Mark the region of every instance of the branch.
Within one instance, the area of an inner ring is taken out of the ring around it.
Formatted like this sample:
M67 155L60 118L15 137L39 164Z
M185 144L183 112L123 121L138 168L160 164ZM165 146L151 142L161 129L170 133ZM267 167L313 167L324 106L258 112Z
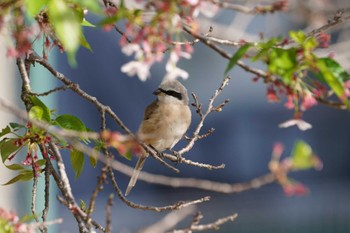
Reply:
M231 59L232 55L229 54L224 50L218 46L214 44L213 43L211 40L209 40L204 36L197 34L188 28L186 27L182 28L189 34L195 38L197 38L204 44L213 50L226 59ZM245 63L240 60L236 62L236 64L246 71L255 75L262 78L267 81L271 77L267 75L264 71L247 66Z
M76 203L73 195L71 189L70 183L66 173L65 166L61 156L60 152L55 144L51 142L49 142L49 144L51 151L55 157L59 174L59 180L56 180L58 176L54 176L57 185L65 199L68 205L68 207L72 213L78 223L79 231L81 233L89 232L83 218L82 219L81 212L83 212ZM52 168L52 165L50 161L50 165Z
M207 109L205 113L202 113L201 109L201 105L200 105L196 96L197 95L192 94L195 102L193 105L196 109L196 110L200 117L200 120L194 132L193 131L193 136L190 140L186 146L179 151L177 152L180 156L181 155L189 151L194 146L194 142L198 140L200 131L203 126L205 118L214 110L213 103L214 101L217 97L228 84L228 83L230 79L229 77L226 77L223 81L220 86L215 92L210 99L208 105ZM182 158L181 158L179 162L182 162ZM225 102L228 101L227 99Z
M164 216L161 220L145 228L140 230L139 233L162 233L174 227L180 222L183 220L195 210L195 206L190 206L177 211L173 211Z
M180 201L172 205L165 206L159 207L152 206L148 206L136 204L130 201L124 197L123 193L120 189L115 179L113 170L109 167L108 172L113 186L119 198L127 205L133 208L135 208L145 210L149 210L158 212L172 210L178 210L185 207L196 204L204 202L209 201L210 197L208 196L196 200L184 202L186 201Z
M110 194L106 205L106 227L105 232L107 233L111 233L112 220L111 217L111 207L113 206L113 202L114 196L113 194Z
M203 218L203 216L199 211L194 217L194 218L191 225L187 228L180 230L174 230L168 233L189 233L197 231L217 230L221 227L220 226L230 221L234 221L237 218L238 214L236 214L236 213L223 218L218 219L214 222L207 224L199 224L201 219Z
M211 181L203 179L187 178L179 178L153 174L143 171L142 170L138 179L146 182L161 185L177 188L193 188L215 192L222 193L230 194L243 192L248 190L255 189L259 188L265 185L270 184L276 181L275 175L271 173L266 174L246 182L240 183L226 183ZM115 170L124 174L131 176L133 168L116 161L112 164Z
M44 196L45 200L43 213L42 214L42 218L43 222L45 222L47 221L47 217L49 209L50 191L50 182L51 168L48 164L48 161L50 158L46 156L46 160L45 171L44 170L45 176L45 187L44 192L45 192ZM47 228L44 228L44 232L47 232Z
M58 87L48 91L42 93L38 93L30 92L30 95L39 96L46 96L53 93L61 90L64 91L68 89L70 87L66 86L60 86L62 87Z
M336 14L334 15L332 19L328 20L328 23L324 25L319 28L313 30L309 33L307 34L309 38L317 35L330 29L331 28L347 21L350 19L350 15L344 16L344 13L350 11L350 8L347 9L342 9L338 10Z
M236 4L228 2L226 2L218 0L211 0L211 2L217 5L221 8L240 12L246 14L253 14L255 15L260 14L273 13L277 11L286 11L287 3L287 1L275 1L274 3L267 5L263 5L252 7L248 7L240 4Z

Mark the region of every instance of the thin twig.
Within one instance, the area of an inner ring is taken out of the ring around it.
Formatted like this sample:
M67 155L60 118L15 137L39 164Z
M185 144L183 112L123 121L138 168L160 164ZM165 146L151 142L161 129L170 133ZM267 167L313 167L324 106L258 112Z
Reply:
M57 200L63 205L67 207L73 214L76 214L80 216L81 218L86 219L86 215L79 207L75 205L71 205L63 198L59 196L57 196ZM102 230L100 231L105 232L105 228L101 225L95 221L93 220L91 220L91 224L96 228L94 229ZM88 231L89 233L92 231Z
M48 160L51 159L47 156L44 158L46 159L45 170L45 187L44 192L45 192L44 196L45 200L44 205L44 209L42 214L42 218L43 222L45 222L47 221L47 217L49 209L50 191L50 180L51 168L48 164ZM47 232L47 227L45 226L44 225L43 232Z
M103 189L103 185L106 181L106 179L107 165L103 167L101 171L101 175L98 177L98 181L96 187L93 192L90 199L89 206L89 207L86 212L87 213L86 220L88 222L92 221L91 220L91 216L95 208L95 202L99 192Z
M337 11L337 12L332 19L328 21L328 23L318 28L313 30L306 35L309 37L311 37L316 36L316 35L326 31L333 27L350 20L350 15L346 16L344 16L344 13L350 11L350 8L346 9L341 9Z
M31 91L31 89L29 75L27 72L27 70L23 61L21 58L17 58L16 62L22 81L22 85L21 98L23 102L25 105L27 111L29 111L30 105L31 107L31 103L29 100L28 92L29 94Z
M113 206L113 202L114 196L113 194L110 194L107 201L106 208L106 227L105 232L107 233L111 233L112 220L111 207Z
M51 142L49 142L50 149L53 154L54 155L57 162L57 166L60 177L59 176L60 179L55 181L60 189L62 194L67 202L69 208L78 223L79 231L81 233L89 232L85 222L84 221L81 215L81 210L77 204L76 205L75 199L72 193L70 183L66 173L65 166L60 152L55 144ZM56 177L55 175L54 178Z
M32 187L31 202L31 211L34 217L36 222L39 222L38 215L37 217L36 210L36 205L37 189L38 178L37 175L35 173L34 162L32 163L33 169L33 183ZM40 231L43 232L43 231L40 227Z
M38 93L30 92L30 95L39 96L46 96L53 93L61 90L64 91L68 89L70 87L66 86L60 86L62 87L58 87L42 93Z
M194 212L195 208L194 206L190 206L177 211L173 211L164 216L161 220L147 227L140 230L139 233L162 233L170 229L174 228L177 224L183 220L192 213Z
M207 111L204 113L201 112L201 109L199 109L199 104L197 99L194 94L195 104L197 107L197 113L199 114L200 118L200 120L194 132L193 131L193 136L192 138L185 147L178 151L179 154L181 155L189 151L194 145L195 141L199 140L198 139L198 136L202 127L203 127L204 121L209 114L211 113L213 106L213 102L222 91L225 86L227 86L230 79L229 77L226 77L221 84L219 88L218 88L210 99L208 104ZM181 157L179 162L182 162L182 158Z
M230 59L232 56L218 46L214 44L213 43L211 40L209 40L204 36L197 34L188 28L186 27L182 28L189 34L198 39L207 46L212 49L220 55L226 59ZM240 60L238 61L237 62L238 67L239 66L246 71L264 79L265 80L267 80L272 77L267 75L264 71L247 66L245 63Z
M184 229L178 230L174 230L168 233L189 233L198 231L217 230L221 227L220 226L230 221L234 221L237 218L238 214L236 214L236 213L223 218L218 219L214 222L206 224L199 224L201 219L203 218L203 216L199 211L194 217L194 218L190 227Z
M171 205L159 207L151 206L147 206L134 203L125 198L115 179L113 170L109 167L108 172L108 173L112 182L112 184L117 194L122 201L127 205L133 208L135 208L145 210L149 210L158 212L172 210L177 210L186 207L190 205L196 204L204 202L209 201L210 197L208 196L198 199L191 201L181 201Z

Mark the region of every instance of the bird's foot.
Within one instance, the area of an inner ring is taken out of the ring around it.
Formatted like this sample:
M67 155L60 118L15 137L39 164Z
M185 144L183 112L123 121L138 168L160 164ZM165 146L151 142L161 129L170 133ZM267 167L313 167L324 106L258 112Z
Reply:
M175 155L177 159L176 164L180 163L182 161L182 157L181 154L174 150L169 150L171 151L173 155Z

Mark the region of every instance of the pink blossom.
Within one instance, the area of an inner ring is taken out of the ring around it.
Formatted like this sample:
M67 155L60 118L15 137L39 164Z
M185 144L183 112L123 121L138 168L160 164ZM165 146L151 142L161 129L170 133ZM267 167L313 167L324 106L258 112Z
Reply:
M305 94L303 101L301 105L301 110L304 111L310 108L315 105L317 105L318 102L317 101L311 94L307 94L306 96Z
M279 125L280 128L287 128L296 125L300 130L304 131L312 128L312 125L305 121L299 118L293 118L295 119L291 119L280 124Z
M272 157L275 159L279 159L281 156L284 150L284 147L282 143L278 142L279 143L275 143L274 147L273 145Z
M283 189L285 194L288 196L301 196L305 195L309 193L309 189L304 185L298 182L293 182L291 181L284 185L283 184Z
M197 5L199 2L199 0L187 0L185 1L191 5Z
M328 48L329 46L330 41L331 39L331 35L329 34L324 33L320 33L317 37L318 38L316 38L319 43L319 47L324 48Z
M267 92L266 96L269 102L279 102L280 100L274 88L270 86L267 90Z
M284 106L288 109L294 109L295 106L293 96L292 95L288 95L288 99Z

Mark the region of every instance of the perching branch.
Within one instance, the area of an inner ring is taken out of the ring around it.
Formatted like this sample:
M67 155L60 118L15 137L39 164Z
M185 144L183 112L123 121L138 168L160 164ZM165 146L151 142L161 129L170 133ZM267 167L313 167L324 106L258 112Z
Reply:
M192 222L190 226L187 228L179 230L174 230L167 233L189 233L201 231L213 230L217 230L221 227L220 226L230 221L234 221L237 218L238 214L236 214L236 213L226 217L218 219L214 222L206 224L199 224L203 216L199 211L194 217Z

